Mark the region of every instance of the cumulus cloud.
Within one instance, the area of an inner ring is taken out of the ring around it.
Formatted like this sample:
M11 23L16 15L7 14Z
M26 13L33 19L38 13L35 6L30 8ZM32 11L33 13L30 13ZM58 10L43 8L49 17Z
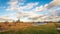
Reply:
M4 16L0 17L0 22L3 21L12 21L12 19L11 19L7 16Z
M60 20L60 18L59 18L60 16L57 15L57 13L58 11L55 10L56 9L58 10L58 8L60 8L60 7L56 7L56 6L60 5L60 0L53 0L50 4L47 4L45 6L44 5L41 11L45 10L46 9L46 11L49 10L50 13L49 15L42 15L43 17L38 16L38 17L34 17L34 20L36 18L36 20L35 21L59 21ZM32 17L31 19L33 19ZM60 10L60 9L59 9Z
M8 2L9 6L7 9L8 10L15 10L16 6L18 2L17 0L10 0L10 2Z
M48 20L52 19L51 20L55 17L56 17L56 13L57 13L55 9L52 7L58 6L56 5L60 5L60 0L53 0L51 3L47 4L46 4L43 6L44 5L38 6L37 7L38 3L39 2L33 3L29 3L23 6L22 5L24 4L25 0L20 0L20 3L19 0L10 0L10 2L8 2L9 6L7 9L9 11L15 11L16 9L17 13L16 14L18 15L14 16L18 18L23 18L27 17L29 19L36 19L38 22L40 18L41 21ZM45 12L48 11L51 13L49 14L36 14L39 12Z
M31 14L32 12L32 14L35 13L31 10L33 7L38 5L38 3L28 3L27 5L23 6L16 6L21 4L17 4L19 3L18 0L13 1L15 0L11 1L7 4L11 5L6 9L12 11L17 10L17 11L19 15L19 18L22 14L22 16L26 16ZM31 11L27 13L23 11L29 11L29 10Z
M50 3L48 3L50 4L46 7L51 8L57 5L60 5L60 0L54 0Z
M0 16L0 21L10 21L17 20L16 15L15 13L12 13L8 14Z

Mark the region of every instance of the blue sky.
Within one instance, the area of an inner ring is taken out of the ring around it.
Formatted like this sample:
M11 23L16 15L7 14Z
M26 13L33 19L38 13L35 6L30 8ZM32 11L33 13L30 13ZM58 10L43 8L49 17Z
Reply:
M0 18L8 16L8 17L13 19L17 19L17 17L20 17L20 19L24 21L25 19L26 21L30 19L27 18L36 17L38 14L38 16L42 15L42 17L45 13L47 15L48 14L49 16L50 11L49 13L50 9L47 10L43 8L47 8L45 7L47 6L54 0L0 0L0 15L1 17ZM60 10L60 9L59 8L59 10ZM21 16L21 15L22 15L23 16Z

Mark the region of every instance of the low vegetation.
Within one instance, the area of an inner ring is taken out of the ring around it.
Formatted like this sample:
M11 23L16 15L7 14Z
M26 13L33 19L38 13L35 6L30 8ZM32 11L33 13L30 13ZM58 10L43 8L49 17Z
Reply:
M4 32L4 29L1 33L0 31L0 34L60 34L60 30L59 32L56 28L56 25L53 23L49 23L45 25L33 26L32 23L18 23L14 24L12 23L6 24L2 24L1 22L0 27L0 28L4 28L5 30ZM1 27L1 25L2 25L2 26ZM6 30L7 30L7 31L6 32Z

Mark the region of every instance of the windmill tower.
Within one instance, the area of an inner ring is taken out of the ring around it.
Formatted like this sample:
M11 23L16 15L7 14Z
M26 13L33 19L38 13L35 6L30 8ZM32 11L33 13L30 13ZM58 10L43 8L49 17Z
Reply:
M20 23L20 18L17 18L19 19L15 22Z

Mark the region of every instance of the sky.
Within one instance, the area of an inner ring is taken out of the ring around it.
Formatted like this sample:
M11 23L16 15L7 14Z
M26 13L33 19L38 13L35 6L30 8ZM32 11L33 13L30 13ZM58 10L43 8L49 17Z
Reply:
M9 20L7 21L15 20L15 21L19 19L20 17L20 20L26 22L39 21L59 21L60 19L60 0L0 0L0 21L4 21Z

